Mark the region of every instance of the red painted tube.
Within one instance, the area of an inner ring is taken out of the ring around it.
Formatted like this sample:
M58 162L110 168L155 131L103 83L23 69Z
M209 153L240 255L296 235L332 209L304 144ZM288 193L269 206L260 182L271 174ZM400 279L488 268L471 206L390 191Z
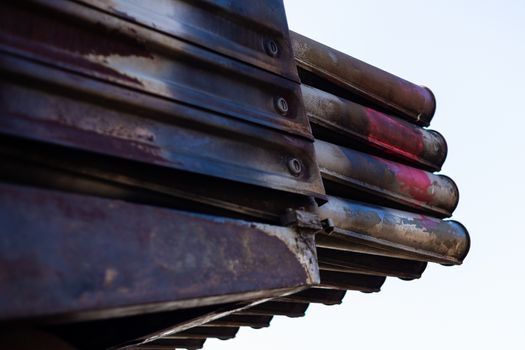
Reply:
M435 112L436 104L434 95L428 88L414 84L366 63L294 32L290 32L294 54L298 66L376 105L393 112L397 116L403 117L411 122L419 125L428 126Z
M456 185L448 176L432 174L426 171L347 148L316 140L315 145L316 154L320 170L327 189L328 194L342 195L338 192L330 191L330 183L335 183L344 192L346 189L359 192L362 197L352 198L376 203L387 206L394 204L414 211L426 213L439 217L447 217L451 215L459 201L459 193Z
M345 139L351 142L355 142L395 158L403 162L434 171L440 170L446 158L447 152L447 144L442 135L435 131L425 129L400 119L318 89L302 84L302 94L306 112L314 130L314 136L318 137L315 131L319 130L328 136L327 140L336 139Z

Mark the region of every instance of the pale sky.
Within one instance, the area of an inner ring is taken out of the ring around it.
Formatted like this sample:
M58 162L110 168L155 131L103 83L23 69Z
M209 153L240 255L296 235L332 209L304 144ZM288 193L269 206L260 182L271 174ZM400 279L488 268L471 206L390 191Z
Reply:
M459 349L525 349L525 283L523 279L525 236L520 217L525 217L525 111L525 1L318 1L284 0L291 29L413 82L431 87L439 104L430 128L440 131L447 139L449 153L442 172L452 177L459 186L461 199L453 218L463 223L470 231L472 242L470 253L462 266L452 267L430 264L420 280L407 282L388 277L380 293L370 294L349 291L341 306L311 305L304 318L275 317L269 328L257 330L242 328L234 340L207 340L204 349L213 350L302 349L402 349L406 350Z

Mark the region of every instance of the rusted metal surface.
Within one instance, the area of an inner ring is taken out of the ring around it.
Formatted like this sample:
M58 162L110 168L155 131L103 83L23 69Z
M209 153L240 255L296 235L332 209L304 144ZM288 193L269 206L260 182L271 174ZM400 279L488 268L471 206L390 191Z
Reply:
M344 290L351 290L360 291L368 293L375 292L379 292L381 287L387 278L383 276L364 275L362 274L321 270L321 281L320 288L326 288Z
M111 83L119 84L166 99L182 102L213 111L303 136L309 138L309 127L302 107L299 84L212 52L155 31L72 1L58 3L51 1L42 1L38 6L11 6L3 4L1 32L3 36L3 49L63 69L70 70ZM280 97L286 98L289 109L285 117L275 110L273 100ZM27 25L20 25L21 20Z
M436 105L435 97L428 88L416 85L405 80L366 63L320 43L294 32L290 32L293 50L298 67L306 70L341 87L346 90L368 101L416 124L425 126L429 125L435 111Z
M329 248L349 250L358 252L449 264L460 264L467 255L470 245L470 237L465 227L455 220L442 220L427 216L372 205L335 197L330 197L328 202L319 208L319 215L324 219L329 219L332 227L327 228L329 237L318 236L316 240L317 246ZM332 237L348 243L343 245L330 241Z
M429 123L436 105L432 92L292 32L293 51L281 0L262 1L160 0L153 6L139 0L84 0L66 1L38 0L0 4L0 224L4 229L0 236L0 320L27 323L67 341L78 349L200 349L207 338L231 339L241 327L266 328L274 315L302 317L311 303L340 304L347 291L378 292L388 275L408 279L419 278L429 261L450 264L460 264L469 250L469 235L461 224L434 218L450 216L458 201L458 191L451 179L424 170L439 170L447 153L445 140L439 133L421 128ZM433 217L391 209L404 207ZM354 200L326 196L324 184L329 194Z
M427 130L397 118L351 101L303 84L302 93L306 112L314 131L314 136L337 144L355 146L394 158L430 170L440 170L447 154L447 144L442 135L432 130Z
M294 227L299 230L303 232L309 232L316 233L324 228L323 227L320 219L315 213L304 210L305 208L298 210L293 210L292 208L288 208L288 210L282 215L281 220L281 224L284 226Z
M39 186L109 198L119 199L152 205L189 210L216 215L241 218L279 224L282 216L287 208L310 207L315 205L312 198L286 192L274 190L206 176L150 166L135 162L97 155L42 143L0 136L0 155L4 161L0 163L0 179L33 186Z
M3 320L17 318L71 315L78 319L88 318L90 310L108 310L104 316L129 314L166 309L186 308L215 303L261 298L319 282L319 278L312 236L299 236L294 230L288 228L189 214L177 211L96 198L9 185L0 185L0 222L4 229L0 243L2 277L0 295L0 315ZM216 235L218 225L224 234Z
M436 175L426 171L347 148L328 143L320 140L316 140L315 147L320 170L329 194L338 194L342 191L352 192L352 197L380 204L392 205L392 204L431 214L440 217L450 217L459 202L459 193L456 185L449 177L442 175ZM338 190L332 190L327 182L333 182Z
M46 2L37 6L5 4L1 15L0 68L3 72L0 111L5 117L0 124L0 132L155 165L193 172L290 192L322 197L324 192L315 161L309 125L303 109L299 84L256 68L77 3ZM284 98L287 102L286 116L276 109L274 100ZM300 165L299 173L289 167L290 160Z
M371 275L399 277L405 279L413 279L420 278L427 265L427 262L416 261L375 255L358 253L318 247L317 251L320 270L356 273ZM306 291L299 293L305 293Z
M84 102L78 98L67 98L45 91L2 84L1 111L5 116L0 125L0 132L113 156L172 169L184 170L286 191L322 197L323 189L315 160L312 144L305 140L295 139L279 133L244 124L233 124L222 119L224 135L208 132L218 125L201 126L197 130L140 118L131 114L107 109L117 104L103 105ZM288 159L301 159L302 171L300 175L291 174L287 165ZM175 112L176 107L165 105L164 112ZM157 109L162 106L162 102L148 101ZM142 101L137 95L137 101Z
M139 0L82 0L81 2L95 7L132 22L137 23L178 38L197 44L206 48L286 77L293 80L298 81L297 73L290 44L287 22L283 4L281 0L271 0L259 2L248 2L241 0L225 1L194 1L170 0L156 1L154 6Z

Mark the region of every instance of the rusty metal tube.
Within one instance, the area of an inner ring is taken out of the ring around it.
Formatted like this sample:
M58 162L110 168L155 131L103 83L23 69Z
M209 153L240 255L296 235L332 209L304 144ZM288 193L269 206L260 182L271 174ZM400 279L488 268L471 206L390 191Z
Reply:
M379 292L381 287L386 280L386 276L379 276L367 275L356 273L350 273L331 271L321 270L321 283L319 288L327 288L339 290L354 290L368 293Z
M205 325L212 327L249 327L257 329L269 327L273 316L247 316L231 314L230 315L223 317L208 323Z
M236 314L243 315L264 315L275 316L273 315L287 316L292 318L305 316L304 315L309 305L309 304L290 302L283 302L270 301L262 303L239 312Z
M329 201L318 209L320 217L330 223L331 227L329 235L334 238L351 243L341 248L345 250L425 261L430 261L448 264L460 264L467 255L470 245L469 233L463 225L453 220L444 220L402 211L380 207L335 197L329 197ZM324 238L316 242L318 246L338 249L337 245L331 245L328 238Z
M428 263L424 262L383 256L379 256L374 254L366 254L348 251L344 251L337 249L330 249L317 247L317 253L320 269L323 270L364 274L382 276L391 276L406 279L413 279L420 278Z
M183 331L168 335L163 339L196 339L217 338L223 340L234 338L238 331L240 327L236 327L224 326L220 327L203 325L203 326L194 327Z
M320 288L309 288L305 290L300 292L276 299L273 300L278 301L288 301L302 303L318 303L326 305L334 305L341 304L344 297L346 293L346 290L336 290Z
M430 89L414 84L341 52L294 32L290 32L295 59L299 67L343 88L376 105L393 112L397 115L419 125L428 126L434 114L436 106L435 98Z
M307 115L314 128L315 137L315 126L328 133L329 140L333 138L344 139L352 143L356 142L360 144L414 165L431 170L440 170L446 158L447 152L447 145L443 136L436 131L424 129L400 119L304 84L301 86L304 104Z
M447 176L433 174L426 171L347 148L328 143L317 139L315 145L316 155L323 180L334 183L341 187L341 191L352 190L357 194L366 196L366 201L371 201L389 206L393 204L441 217L447 217L451 215L458 203L459 199L458 189L454 182ZM330 193L340 195L340 192ZM326 188L331 188L325 184Z

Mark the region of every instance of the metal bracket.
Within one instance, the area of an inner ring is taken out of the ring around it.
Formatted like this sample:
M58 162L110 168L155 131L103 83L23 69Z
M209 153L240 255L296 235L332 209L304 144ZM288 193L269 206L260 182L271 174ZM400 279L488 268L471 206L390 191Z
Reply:
M309 212L300 208L299 210L295 210L291 208L288 208L285 214L281 216L281 224L285 226L293 226L303 233L316 233L323 230L321 220L317 214Z
M321 221L322 227L323 227L323 231L327 234L331 234L334 230L335 228L335 224L332 218L326 218Z

